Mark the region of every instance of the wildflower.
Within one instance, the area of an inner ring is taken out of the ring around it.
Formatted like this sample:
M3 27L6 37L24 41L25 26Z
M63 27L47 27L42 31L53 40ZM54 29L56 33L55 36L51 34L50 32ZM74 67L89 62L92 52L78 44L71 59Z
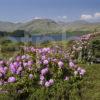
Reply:
M40 75L40 80L44 81L43 80L45 79L43 75Z
M42 51L44 53L51 51L50 50L50 48L43 48Z
M2 67L0 67L0 71L1 73L5 73L4 68Z
M77 69L78 73L81 69L79 66Z
M17 72L15 73L20 74L23 68L22 67L18 67Z
M26 57L26 55L24 55L20 58L25 59Z
M3 75L2 72L1 74L0 72L0 79Z
M27 65L30 66L32 66L33 62L32 61L28 61Z
M57 59L56 58L51 60L54 62L57 62Z
M31 52L35 52L35 50L32 46L31 48Z
M0 86L4 84L2 83L4 82L0 81Z
M16 81L16 78L14 77L9 77L8 80L8 82L12 83Z
M33 78L33 74L29 74L29 78L32 79Z
M28 64L27 62L23 62L23 66L25 67L29 65Z
M0 65L3 65L4 63L4 61L2 59L0 62Z
M79 74L83 76L84 75L86 71L83 69L81 69L79 73Z
M44 60L43 63L45 65L47 65L49 63L48 60Z
M41 70L41 75L45 75L48 71L48 68L45 68Z
M20 65L19 64L18 62L14 62L13 64L16 68Z
M49 87L50 86L50 82L46 81L45 83L45 87Z
M69 80L69 77L67 75L64 80Z
M4 67L4 68L5 73L8 69L7 67Z
M21 59L20 55L19 57L18 55L16 58L17 61L20 61Z
M41 58L43 60L47 59L46 58L44 54Z
M44 84L44 81L40 80L39 84L42 85Z
M59 60L58 65L61 69L63 67L63 63L64 62L60 61Z
M52 79L49 80L50 85L53 85L54 84L54 80Z
M71 67L71 68L75 66L75 65L71 60L69 63L69 67Z
M11 63L10 66L10 70L13 74L16 73L16 69L14 65Z

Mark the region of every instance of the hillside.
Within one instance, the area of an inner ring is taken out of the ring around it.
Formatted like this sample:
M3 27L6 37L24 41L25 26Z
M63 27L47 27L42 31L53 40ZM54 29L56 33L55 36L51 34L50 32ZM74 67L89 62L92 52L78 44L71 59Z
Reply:
M100 22L97 23L97 22L92 23L80 20L72 22L70 22L65 24L63 28L63 30L76 31L94 31L96 28L96 31L100 31Z
M62 29L61 25L52 20L48 19L35 19L37 20L33 20L29 22L25 23L22 24L19 28L19 29L24 30L35 33L57 33L62 31Z
M79 20L72 22L57 22L50 19L34 19L28 22L22 23L18 23L4 22L0 21L0 31L5 31L10 32L16 30L23 30L33 33L59 33L67 31L94 31L96 28L96 31L100 31L100 22L97 23L97 22L92 23L80 20Z

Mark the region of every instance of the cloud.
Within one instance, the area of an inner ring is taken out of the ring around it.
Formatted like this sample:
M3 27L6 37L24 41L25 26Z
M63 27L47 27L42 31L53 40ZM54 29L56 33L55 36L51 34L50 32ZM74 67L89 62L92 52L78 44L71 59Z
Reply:
M88 14L82 14L80 18L82 20L89 20L93 18L93 16Z
M62 16L62 19L67 19L67 16Z
M99 13L95 13L94 16L96 18L100 18L100 13L98 12Z
M100 12L97 12L92 15L88 14L82 14L80 17L81 20L87 20L92 21L96 21L100 20Z
M56 20L61 21L67 21L68 17L66 16L58 16L56 19Z
M34 19L44 19L41 17L34 17Z

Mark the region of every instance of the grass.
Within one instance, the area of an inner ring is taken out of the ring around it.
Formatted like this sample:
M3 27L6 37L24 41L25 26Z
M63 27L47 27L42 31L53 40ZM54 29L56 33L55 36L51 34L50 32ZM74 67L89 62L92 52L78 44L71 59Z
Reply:
M91 65L84 65L86 69L87 73L84 79L84 83L82 89L81 88L82 92L82 97L83 99L81 100L100 100L100 64L95 64Z

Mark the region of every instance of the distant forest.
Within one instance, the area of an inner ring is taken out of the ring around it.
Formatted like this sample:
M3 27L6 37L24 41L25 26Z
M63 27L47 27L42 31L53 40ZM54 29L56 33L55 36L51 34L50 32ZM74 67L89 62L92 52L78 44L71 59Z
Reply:
M17 30L12 32L0 31L0 37L8 36L17 37L24 37L25 33L25 31L23 30Z

